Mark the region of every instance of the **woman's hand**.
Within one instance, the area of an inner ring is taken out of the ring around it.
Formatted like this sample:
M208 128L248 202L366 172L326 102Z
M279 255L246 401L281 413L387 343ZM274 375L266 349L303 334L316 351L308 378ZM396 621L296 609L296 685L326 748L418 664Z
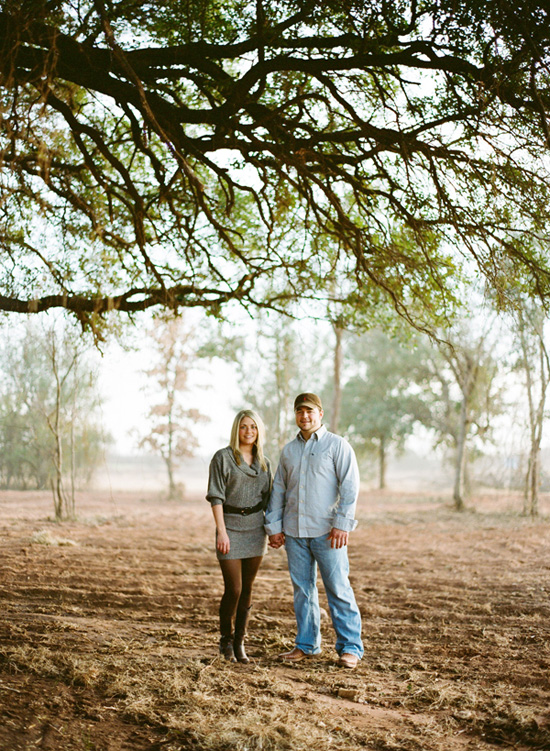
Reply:
M230 544L229 537L226 531L222 504L216 504L211 507L216 525L216 546L218 551L223 555L228 553L230 549Z
M230 549L230 544L229 537L225 531L222 532L218 531L217 536L217 550L222 554L227 554Z

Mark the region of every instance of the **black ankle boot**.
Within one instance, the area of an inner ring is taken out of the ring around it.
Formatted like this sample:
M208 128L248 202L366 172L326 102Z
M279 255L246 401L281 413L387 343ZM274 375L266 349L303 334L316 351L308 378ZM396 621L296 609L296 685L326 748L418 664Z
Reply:
M219 648L219 652L223 655L225 659L232 662L237 662L236 657L234 652L233 639L233 635L231 634L229 635L222 635L220 639Z
M249 663L249 659L245 651L244 642L241 638L238 642L236 637L233 643L234 653L236 660L241 663Z
M243 663L249 663L249 659L245 651L244 642L251 606L242 612L237 611L235 626L235 633L233 642L234 654L238 662Z

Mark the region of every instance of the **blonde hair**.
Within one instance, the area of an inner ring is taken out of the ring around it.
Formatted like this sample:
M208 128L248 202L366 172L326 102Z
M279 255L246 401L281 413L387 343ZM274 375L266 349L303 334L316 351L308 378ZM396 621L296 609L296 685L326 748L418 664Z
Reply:
M257 435L256 440L253 446L253 453L263 470L267 471L267 463L263 451L263 447L265 439L265 427L263 422L257 413L249 409L243 409L236 415L231 429L230 446L233 452L237 464L241 465L242 456L239 447L239 430L241 422L246 416L255 422L257 429Z

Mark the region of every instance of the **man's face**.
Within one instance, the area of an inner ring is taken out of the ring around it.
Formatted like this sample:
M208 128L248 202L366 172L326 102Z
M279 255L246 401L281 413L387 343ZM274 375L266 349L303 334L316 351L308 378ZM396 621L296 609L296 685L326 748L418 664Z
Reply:
M318 429L322 425L323 410L319 410L319 408L302 405L295 410L296 424L304 435L310 435Z

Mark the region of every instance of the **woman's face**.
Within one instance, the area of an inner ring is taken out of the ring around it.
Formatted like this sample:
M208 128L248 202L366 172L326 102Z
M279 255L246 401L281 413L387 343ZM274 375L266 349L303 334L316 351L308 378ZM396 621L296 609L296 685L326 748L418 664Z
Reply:
M256 442L258 434L258 429L255 422L250 417L243 417L240 423L239 430L239 446L252 446Z

